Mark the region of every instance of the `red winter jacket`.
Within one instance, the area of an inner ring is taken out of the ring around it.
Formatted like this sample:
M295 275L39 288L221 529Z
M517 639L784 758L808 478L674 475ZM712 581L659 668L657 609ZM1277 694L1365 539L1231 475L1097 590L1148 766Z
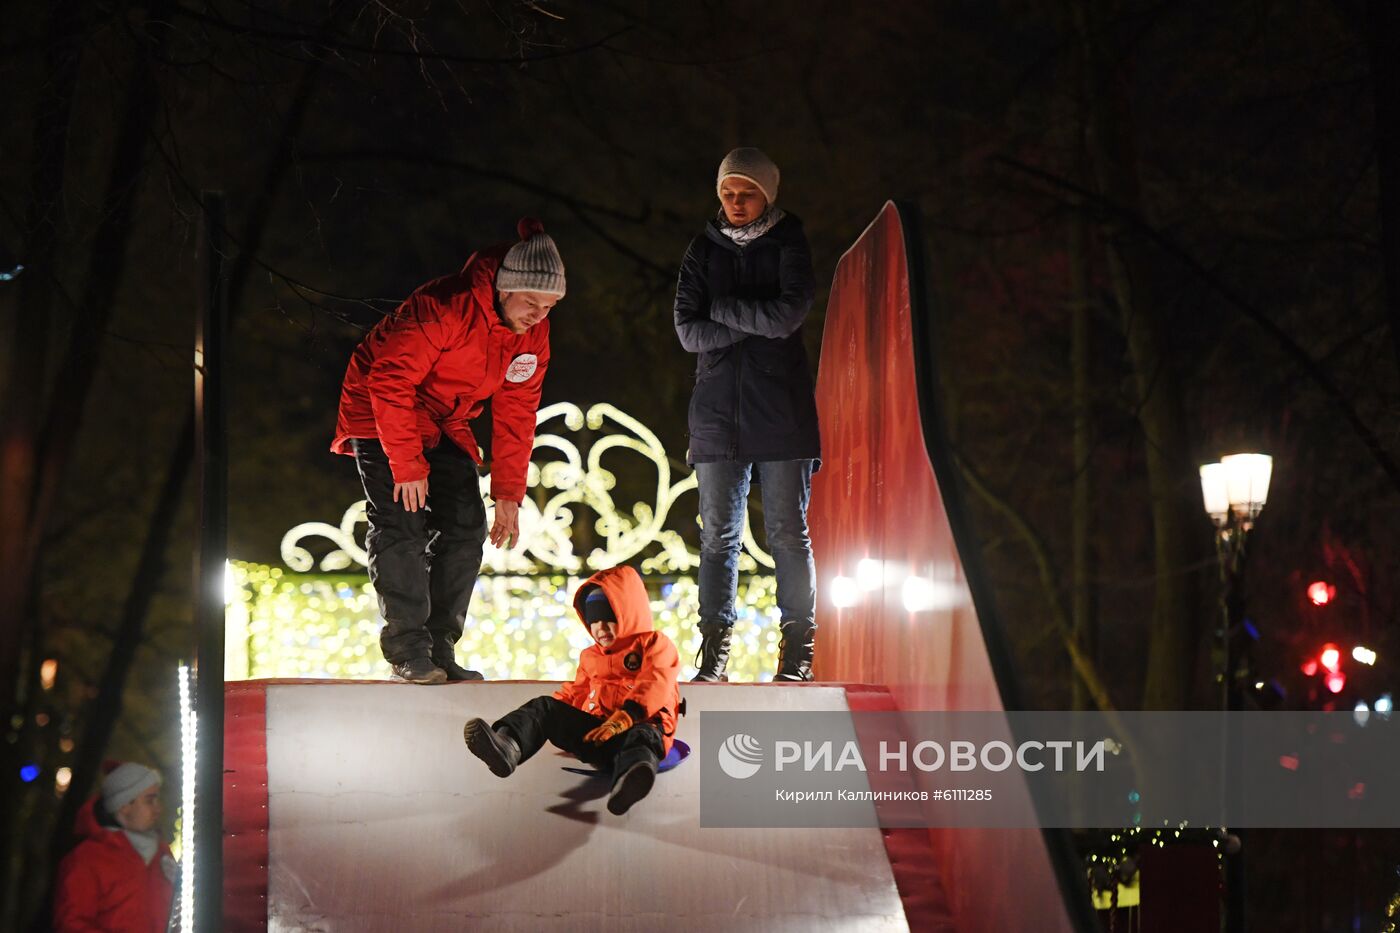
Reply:
M553 696L575 707L604 719L626 704L635 722L659 719L666 752L671 748L679 703L678 682L680 663L676 646L665 634L654 630L648 594L636 569L624 566L595 573L575 594L574 608L582 622L584 618L583 601L589 584L596 584L603 590L617 617L617 638L606 651L595 643L582 651L575 681L560 688Z
M58 870L54 909L54 933L164 933L170 912L174 884L166 875L166 861L172 869L175 864L169 848L163 841L149 864L145 864L122 830L100 826L93 811L95 800L90 800L79 810L74 831L84 840L62 860Z
M385 449L396 483L424 480L430 472L423 450L434 448L443 433L481 465L483 457L467 422L481 413L485 401L491 398L493 411L493 457L491 495L497 500L523 500L542 384L549 360L549 322L544 319L519 336L502 324L496 313L495 274L509 246L503 245L473 255L460 272L422 285L390 316L378 323L355 350L345 374L332 452L352 455L351 439L378 439Z

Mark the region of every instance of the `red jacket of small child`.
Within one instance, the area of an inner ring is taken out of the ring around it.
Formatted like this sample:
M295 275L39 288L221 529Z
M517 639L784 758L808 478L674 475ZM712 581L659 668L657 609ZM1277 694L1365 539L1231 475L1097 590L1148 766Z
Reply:
M582 623L584 619L583 599L590 583L601 587L617 617L617 639L605 650L595 643L581 652L576 679L553 694L557 699L604 719L628 703L635 722L657 720L664 738L665 752L669 752L676 726L680 664L677 648L667 635L654 630L648 594L639 574L634 568L624 566L596 572L575 594L574 607ZM635 714L638 707L643 715Z
M435 280L417 289L392 315L380 321L354 351L344 379L332 452L350 455L352 439L378 439L385 450L396 483L426 479L430 470L423 451L437 445L443 433L480 465L483 457L468 422L480 414L488 398L492 404L493 446L491 493L494 499L520 502L524 495L543 381L550 357L548 320L540 321L523 334L515 334L499 320L496 310L495 275L509 246L501 246L472 255L460 273Z
M173 884L167 873L175 865L169 848L163 841L150 863L145 863L122 831L99 825L93 811L95 801L89 800L80 810L75 823L75 832L85 838L64 858L59 867L54 901L54 928L57 933L83 933L101 931L108 933L164 933L171 907Z

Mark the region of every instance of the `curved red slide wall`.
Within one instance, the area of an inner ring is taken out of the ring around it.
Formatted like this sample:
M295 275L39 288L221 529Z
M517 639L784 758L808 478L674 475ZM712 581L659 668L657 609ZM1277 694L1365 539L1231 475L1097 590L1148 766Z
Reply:
M968 579L968 569L956 544L948 504L930 457L925 415L920 406L920 375L928 405L930 373L921 350L928 321L914 321L921 282L911 275L900 208L890 201L838 264L827 312L817 386L824 459L813 483L810 523L818 576L818 644L814 672L821 681L886 684L901 710L999 710L1005 707ZM1034 830L931 829L947 902L960 931L1055 931L1075 929L1059 885L1044 834Z

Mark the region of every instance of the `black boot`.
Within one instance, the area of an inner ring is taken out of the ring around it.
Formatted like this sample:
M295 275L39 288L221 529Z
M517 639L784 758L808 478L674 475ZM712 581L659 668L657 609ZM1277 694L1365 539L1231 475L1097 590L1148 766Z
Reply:
M727 682L728 678L725 672L729 655L732 626L707 623L699 623L698 628L702 636L702 640L696 663L698 670L692 682Z
M619 815L624 814L637 802L644 798L651 790L655 781L657 769L655 760L648 759L640 761L626 769L615 781L608 799L607 808L612 814Z
M797 622L786 622L781 625L782 636L779 647L779 667L774 681L811 681L813 677L811 670L814 648L814 642L816 627L815 623Z
M447 681L451 682L468 681L483 681L484 677L480 672L462 667L456 660L455 652L451 646L436 645L433 650L431 657L432 663L445 673Z
M473 718L464 725L464 739L469 750L489 767L493 774L503 778L511 775L519 763L521 754L519 746L513 737L504 730L494 730L483 718Z
M418 657L403 662L391 664L391 668L396 679L411 683L428 685L445 683L447 679L447 674L426 657Z

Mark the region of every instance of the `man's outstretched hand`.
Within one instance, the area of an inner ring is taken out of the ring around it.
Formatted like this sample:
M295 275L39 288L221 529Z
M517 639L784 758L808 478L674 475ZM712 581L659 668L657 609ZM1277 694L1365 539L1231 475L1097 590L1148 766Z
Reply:
M519 511L520 505L517 501L497 500L495 504L495 515L489 538L491 543L497 547L513 548L519 536Z
M393 502L402 502L404 509L410 512L414 512L426 507L428 492L428 480L426 477L421 480L404 483L394 483Z

